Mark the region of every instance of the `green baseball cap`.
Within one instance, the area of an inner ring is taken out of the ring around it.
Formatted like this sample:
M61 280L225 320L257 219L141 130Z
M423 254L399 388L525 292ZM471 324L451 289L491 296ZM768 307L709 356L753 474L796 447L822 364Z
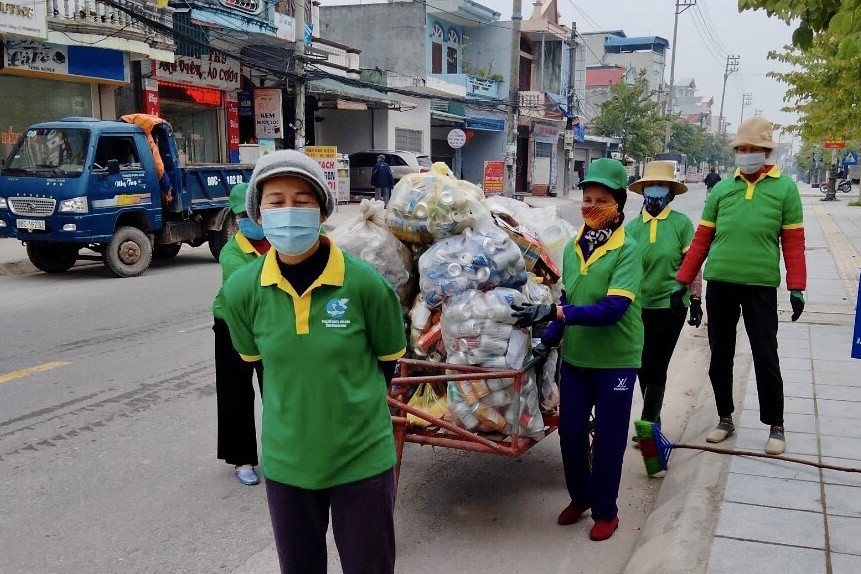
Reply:
M239 214L246 211L246 196L248 187L248 183L240 183L233 186L231 190L228 203L231 211L235 214Z
M617 160L609 158L600 158L591 163L588 167L585 173L585 178L579 183L579 187L583 188L585 184L592 183L597 183L607 187L611 190L626 190L628 185L628 175L622 163Z

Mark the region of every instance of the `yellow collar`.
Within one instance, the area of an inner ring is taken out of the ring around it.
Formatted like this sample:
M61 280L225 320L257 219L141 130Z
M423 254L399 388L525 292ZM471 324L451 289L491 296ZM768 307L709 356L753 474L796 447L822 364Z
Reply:
M757 182L760 181L766 177L778 178L781 174L781 173L777 165L773 165L769 171L759 175ZM741 173L740 169L737 168L734 174L734 178L743 178L743 174Z
M345 269L344 255L328 237L321 236L320 241L328 244L330 248L329 258L321 275L310 285L308 289L301 297L307 297L313 289L321 285L342 286L344 281ZM295 298L300 298L300 296L282 275L278 264L276 248L271 248L267 254L261 274L261 286L277 286Z
M657 216L652 216L644 207L642 211L642 217L645 224L655 219L659 220L663 220L667 218L669 214L672 210L668 204Z
M242 251L247 254L254 254L258 256L262 255L253 247L248 238L241 233L242 232L237 231L234 236L235 240Z
M582 276L587 273L588 267L598 260L609 251L620 248L624 244L625 236L624 226L619 226L605 243L594 250L587 263L585 259L579 244L579 240L584 232L585 226L581 226L574 240L574 244L575 250L580 260L580 272Z

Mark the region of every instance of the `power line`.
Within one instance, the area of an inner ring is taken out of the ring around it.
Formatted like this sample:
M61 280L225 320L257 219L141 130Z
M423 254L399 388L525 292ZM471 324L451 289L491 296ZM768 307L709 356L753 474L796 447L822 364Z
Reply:
M708 23L715 32L716 34L716 38L718 41L718 46L723 53L729 54L730 52L721 40L719 35L717 33L718 28L714 24L713 20L708 9L707 2L703 2L700 6L700 4L697 5L696 10L698 11L702 10L701 15L704 16L704 21Z
M602 26L596 21L593 19L584 11L572 0L567 0L572 6L582 17L595 31L606 30L606 28Z
M702 45L713 59L720 65L724 64L725 55L721 56L716 54L710 42L706 41L707 37L706 33L701 29L701 25L695 17L691 18L693 23L700 35L703 40Z

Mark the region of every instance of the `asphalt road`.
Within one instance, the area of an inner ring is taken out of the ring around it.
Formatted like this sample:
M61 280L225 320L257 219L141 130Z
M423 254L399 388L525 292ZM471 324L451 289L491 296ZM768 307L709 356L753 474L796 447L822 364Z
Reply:
M7 573L277 572L263 487L239 486L228 466L215 459L215 406L210 305L220 280L220 270L205 248L184 247L177 259L156 263L142 278L112 279L101 265L78 267L63 275L0 276L0 549L0 571ZM517 460L406 445L397 505L398 571L408 573L619 572L632 552L661 482L645 478L637 450L629 450L619 503L622 526L611 542L596 544L587 539L591 519L564 529L555 524L556 513L568 502L555 434ZM677 410L664 420L668 428L681 428L702 381L685 376L686 366L701 360L705 333L686 329L671 376ZM706 193L700 185L678 199L673 205L697 219ZM562 210L577 225L579 204L576 200ZM638 197L630 193L627 212L631 218L639 209ZM331 571L339 571L333 546Z

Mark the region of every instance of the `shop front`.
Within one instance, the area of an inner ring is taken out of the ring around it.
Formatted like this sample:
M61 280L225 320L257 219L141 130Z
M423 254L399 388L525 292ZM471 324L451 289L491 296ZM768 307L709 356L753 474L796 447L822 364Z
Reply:
M529 151L529 174L530 186L532 195L543 196L555 193L557 188L557 181L560 177L559 160L565 158L560 151L560 136L564 128L564 122L545 123L541 122L533 122L531 133L531 145Z
M32 124L59 119L70 116L82 116L115 119L113 88L129 83L129 61L126 52L91 47L51 44L33 41L6 40L3 44L0 74L0 158L6 158L25 129Z
M152 77L144 79L143 86L147 112L161 117L170 123L174 130L182 161L187 164L239 162L239 109L238 96L241 80L241 63L211 48L208 55L201 56L177 56L174 62L152 62Z

